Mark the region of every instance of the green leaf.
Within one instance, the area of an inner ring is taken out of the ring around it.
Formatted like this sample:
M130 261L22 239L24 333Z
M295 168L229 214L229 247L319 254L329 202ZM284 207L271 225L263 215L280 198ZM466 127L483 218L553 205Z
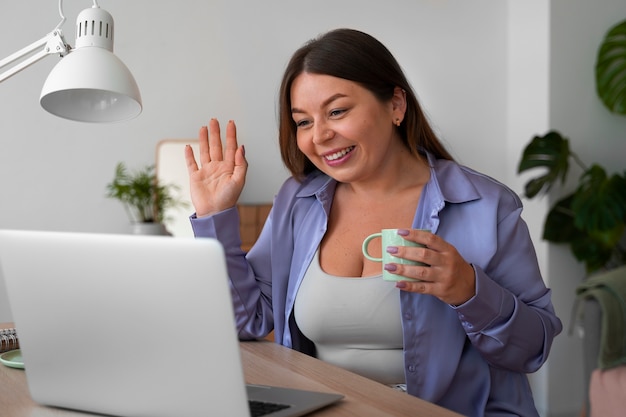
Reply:
M551 242L569 244L571 250L576 259L584 263L588 273L604 267L614 256L620 256L619 243L624 234L626 217L626 175L622 176L616 174L608 178L604 169L598 165L594 165L581 176L581 182L578 189L573 193L559 200L548 213L544 225L543 238Z
M529 180L525 186L525 196L530 199L542 192L547 193L557 180L564 184L569 167L568 159L570 155L569 144L568 140L555 131L551 131L543 136L535 136L524 150L518 168L518 173L537 168L544 168L548 170L545 173Z
M574 221L575 215L571 208L573 197L573 193L558 201L551 209L548 214L544 223L543 238L544 239L554 243L568 243L574 240L581 239L586 236L584 232L576 227Z
M543 238L554 243L569 244L572 253L577 260L584 263L587 272L592 272L604 266L612 256L615 246L605 244L602 239L577 227L574 222L575 214L572 208L572 203L574 199L574 193L559 201L549 212L544 225L544 233Z
M570 248L576 259L584 263L587 272L590 273L604 267L611 258L613 252L613 248L608 248L590 237L586 237L570 242Z
M596 91L603 104L612 112L617 114L626 115L626 20L615 26L608 31L598 51L595 69L596 85Z
M620 239L626 217L626 179L616 174L608 178L605 170L600 166L595 164L586 171L581 178L579 186L575 193L572 203L572 208L575 213L575 223L577 227L597 236L606 241L606 245L615 246Z

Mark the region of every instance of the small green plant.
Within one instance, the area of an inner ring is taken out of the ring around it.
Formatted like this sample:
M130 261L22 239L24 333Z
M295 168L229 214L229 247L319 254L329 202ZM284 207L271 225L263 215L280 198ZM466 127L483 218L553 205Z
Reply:
M106 187L108 198L113 198L122 202L131 222L154 223L163 223L165 209L186 206L186 204L176 199L172 194L179 188L173 185L159 184L153 164L131 173L122 162L121 162L116 165L114 179Z
M610 269L626 264L626 250L623 241L626 224L626 173L609 175L603 167L597 164L586 166L569 147L569 140L556 131L550 131L544 136L535 136L525 149L518 167L518 173L537 168L546 168L544 173L528 181L525 186L525 196L530 199L538 195L548 193L554 184L558 182L562 185L566 182L571 160L582 170L576 190L558 200L551 208L545 220L542 237L550 242L568 244L575 258L584 263L588 273L604 269Z

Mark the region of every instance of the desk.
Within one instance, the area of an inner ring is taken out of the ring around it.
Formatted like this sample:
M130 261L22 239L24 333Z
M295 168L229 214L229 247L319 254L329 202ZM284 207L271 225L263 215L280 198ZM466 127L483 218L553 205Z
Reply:
M312 390L341 393L346 396L340 403L309 415L313 417L370 416L374 417L411 416L438 417L455 417L460 415L414 397L394 390L386 386L316 359L268 341L240 343L246 382L255 384L276 385ZM0 412L3 416L20 417L73 417L84 416L88 414L39 406L31 399L28 390L24 371L0 365ZM0 327L11 327L6 324Z

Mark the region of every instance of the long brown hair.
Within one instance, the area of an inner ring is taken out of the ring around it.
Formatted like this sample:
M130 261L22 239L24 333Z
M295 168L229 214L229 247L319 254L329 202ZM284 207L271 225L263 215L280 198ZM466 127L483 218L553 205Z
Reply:
M386 102L392 98L396 86L406 91L407 106L404 120L398 128L403 141L413 154L417 155L424 150L431 152L438 159L453 159L434 133L417 99L398 62L384 45L368 34L352 29L336 29L308 42L294 53L286 68L281 84L279 96L279 141L283 162L295 178L300 179L317 169L299 149L296 140L296 127L291 110L291 87L296 77L304 72L337 77L355 82L370 91L382 102Z

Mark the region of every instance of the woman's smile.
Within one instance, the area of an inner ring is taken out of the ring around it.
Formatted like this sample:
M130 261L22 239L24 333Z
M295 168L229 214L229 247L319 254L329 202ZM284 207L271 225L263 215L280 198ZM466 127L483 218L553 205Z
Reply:
M330 165L336 165L337 163L341 163L348 159L349 154L354 150L355 146L351 146L340 150L327 153L327 154L322 155Z

